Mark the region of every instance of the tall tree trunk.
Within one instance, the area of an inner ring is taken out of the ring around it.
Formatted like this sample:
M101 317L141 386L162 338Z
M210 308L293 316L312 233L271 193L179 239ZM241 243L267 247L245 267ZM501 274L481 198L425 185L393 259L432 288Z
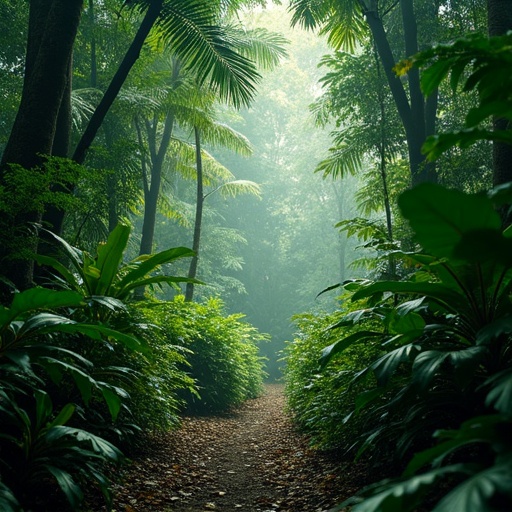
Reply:
M201 141L199 128L195 127L194 129L195 137L195 144L197 176L196 203L196 208L194 228L192 249L195 253L191 260L188 274L188 278L195 279L197 273L197 269L199 257L200 242L201 234L204 199L203 184L203 172L201 150ZM192 301L194 292L194 283L187 283L185 297L185 301L190 302Z
M173 112L168 112L165 122L162 136L159 147L157 150L155 137L157 120L155 119L153 127L148 127L148 136L150 148L151 160L150 182L145 189L145 195L144 213L141 242L139 254L151 254L153 250L153 244L158 201L161 186L163 166L165 159L165 155L169 146L175 121Z
M42 6L48 7L48 0L32 0L31 5L31 17L29 39L27 46L27 76L25 80L20 106L2 158L1 166L4 170L7 163L15 163L30 169L41 163L41 154L47 155L51 154L61 102L68 83L68 70L82 9L83 0L53 0L47 11L47 15L42 17L39 24L31 19L41 12ZM40 44L36 56L32 36Z
M408 150L409 162L412 185L427 181L435 181L436 177L433 166L427 163L421 149L426 137L427 130L426 126L425 101L419 86L419 77L417 70L411 70L409 75L410 103L400 78L395 75L393 68L396 63L380 16L377 11L366 11L365 17L372 34L384 71L395 104L405 132ZM402 12L406 52L411 54L417 52L417 33L415 16L411 0L401 0L400 5ZM432 110L429 109L429 121L431 125ZM431 108L437 103L430 101Z
M487 0L489 36L497 36L504 35L508 30L512 30L512 2L509 0ZM512 145L505 144L500 142L493 142L493 183L495 186L512 181ZM501 118L495 118L493 124L495 130L505 130L511 128L509 120ZM505 222L509 223L510 219Z
M30 13L26 60L26 74L19 109L0 164L0 181L4 181L5 174L8 164L17 164L27 169L32 169L41 164L41 155L51 155L61 106L68 85L69 69L73 47L79 24L84 0L32 0L30 4ZM7 258L3 264L3 274L22 289L32 285L33 262L28 259L12 260L11 248L0 249L2 259ZM16 219L14 228L27 226L32 222L38 222L41 216L40 212L28 211ZM35 252L37 244L35 237L27 242L26 249Z
M91 145L105 117L118 94L128 75L131 69L137 60L143 45L146 38L161 12L163 4L163 0L153 0L150 5L134 39L99 104L95 110L77 146L73 155L73 159L78 163L83 163L87 152Z

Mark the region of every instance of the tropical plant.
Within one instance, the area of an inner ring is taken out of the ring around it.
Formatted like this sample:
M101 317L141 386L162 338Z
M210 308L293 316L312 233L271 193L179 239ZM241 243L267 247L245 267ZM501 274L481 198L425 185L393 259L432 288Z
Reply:
M266 340L265 336L259 333L254 327L241 321L243 314L224 316L222 302L218 299L211 299L202 304L191 302L185 302L183 296L178 296L172 301L152 306L154 322L163 329L167 338L174 340L187 349L186 358L188 364L182 368L194 379L198 392L186 392L180 394L186 401L188 411L197 413L222 411L238 405L248 398L254 398L260 393L264 374L262 358L258 354L257 343Z
M494 114L512 120L512 108L511 77L504 71L512 60L510 49L512 45L512 34L490 38L476 32L451 44L435 46L399 63L396 68L399 76L412 66L422 68L421 83L425 94L429 94L439 86L443 80L450 76L450 84L454 93L458 92L461 81L463 81L462 91L466 93L476 90L478 94L478 104L466 113L464 129L451 133L442 133L429 138L424 148L429 159L435 159L441 154L456 145L463 148L483 139L512 143L511 130L492 131L489 127L488 121Z
M77 396L86 407L96 394L101 396L108 409L112 422L116 419L126 395L123 389L108 382L94 378L94 365L78 352L69 349L62 342L64 338L79 336L98 341L107 337L133 348L143 348L143 343L131 336L98 324L87 324L72 320L66 312L70 309L80 309L86 305L83 295L73 291L59 291L40 288L32 288L15 295L9 308L0 306L0 421L2 428L0 435L0 476L2 484L8 488L2 495L6 510L17 510L16 501L23 503L47 494L48 478L53 478L75 509L82 496L80 485L85 480L98 482L107 500L110 496L107 479L102 469L104 461L120 461L121 453L109 443L87 431L66 426L76 407L68 402L54 414L52 401L48 393L52 386L67 386L75 388Z
M355 376L354 383L373 374L378 385L357 398L356 413L366 410L374 422L375 427L364 433L360 453L373 444L393 440L400 456L414 454L401 479L379 484L362 493L367 498L353 508L357 511L414 510L440 479L454 475L446 495L431 509L438 511L461 509L468 510L506 510L512 504L512 495L507 481L512 472L511 444L503 435L512 425L509 395L512 384L512 334L511 309L512 269L510 229L503 230L495 206L511 202L511 185L506 185L496 189L486 196L445 189L437 185L424 184L404 193L399 200L400 207L424 251L411 253L395 253L415 267L407 280L355 284L354 300L368 299L368 308L347 316L336 327L355 324L370 318L381 318L384 330L365 330L340 339L324 349L321 362L327 364L348 347L365 340L380 340L384 354ZM432 447L428 438L433 435L441 441ZM430 464L430 469L417 473ZM402 302L403 294L410 299Z
M345 309L332 313L314 314L310 313L299 315L294 318L297 327L297 331L293 341L288 343L284 351L286 365L284 371L286 385L285 389L287 404L296 424L308 435L311 445L321 449L341 449L349 451L358 432L363 428L363 424L354 421L347 424L346 420L352 409L356 396L362 391L370 387L371 382L348 388L354 375L361 367L370 362L380 351L379 346L355 347L348 349L336 361L336 365L330 365L322 370L318 362L318 354L327 342L336 340L337 332L329 328L349 312ZM352 305L346 298L340 298L343 304L356 310L359 304ZM366 325L355 329L363 329Z
M55 234L51 234L72 265L70 270L56 258L38 254L37 260L40 264L50 267L57 271L61 276L55 278L54 283L66 288L80 291L90 301L104 307L99 309L99 314L108 314L115 309L123 309L123 301L129 300L133 295L136 289L150 285L158 285L166 283L172 286L180 282L188 282L187 278L161 274L155 275L151 274L163 266L180 258L189 257L194 255L193 251L183 247L173 248L151 255L142 255L127 263L123 263L123 257L127 248L131 228L127 225L119 224L109 236L104 244L99 244L96 255L92 256L85 251L73 247L60 237Z

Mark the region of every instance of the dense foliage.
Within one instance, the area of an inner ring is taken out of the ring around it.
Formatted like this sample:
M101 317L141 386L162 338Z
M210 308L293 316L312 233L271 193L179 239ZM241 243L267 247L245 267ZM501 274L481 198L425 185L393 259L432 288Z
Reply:
M161 328L169 343L183 346L186 351L186 365L182 368L195 380L197 392L190 392L180 395L185 399L187 410L201 413L223 411L239 404L249 398L254 398L261 392L264 374L262 358L258 354L258 343L267 339L253 327L242 321L243 315L235 314L226 316L223 312L223 303L218 299L211 299L202 304L184 301L182 296L178 296L173 301L144 305L144 313L153 323Z

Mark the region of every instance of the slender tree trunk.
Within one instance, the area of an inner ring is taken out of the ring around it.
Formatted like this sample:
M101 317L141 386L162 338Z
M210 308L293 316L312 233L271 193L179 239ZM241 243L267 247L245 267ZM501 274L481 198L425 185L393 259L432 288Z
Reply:
M195 127L194 130L195 135L197 179L196 208L194 228L192 249L195 253L191 260L188 274L188 278L195 279L197 272L200 244L204 200L203 183L203 172L201 150L201 141L199 128ZM192 301L194 292L194 283L187 283L185 297L185 301L189 302Z
M88 15L90 27L91 37L90 48L91 46L90 59L90 88L97 88L97 59L96 46L95 23L94 0L89 0L88 11Z
M512 2L509 0L487 0L489 36L497 36L504 35L508 30L512 30ZM512 181L512 145L505 144L500 142L493 142L493 183L495 186ZM511 129L510 121L502 118L495 118L493 124L495 130L502 130ZM510 219L505 221L509 223Z
M131 69L139 57L141 49L146 38L161 12L163 4L163 0L153 0L150 4L145 16L138 30L136 35L125 56L92 116L77 146L73 155L73 160L79 163L83 163L87 152L91 145L105 117L118 94L128 75Z
M153 250L153 243L156 220L157 208L161 185L163 167L165 159L165 155L170 143L175 120L173 112L169 112L166 117L162 136L158 150L156 148L155 134L152 128L156 129L157 120L154 121L154 125L148 130L151 158L151 177L150 182L146 188L145 193L144 215L140 248L140 254L151 254Z

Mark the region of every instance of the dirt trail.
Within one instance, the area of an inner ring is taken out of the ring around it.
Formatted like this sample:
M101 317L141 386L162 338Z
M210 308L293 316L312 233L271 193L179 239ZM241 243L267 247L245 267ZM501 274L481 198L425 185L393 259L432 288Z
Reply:
M134 461L125 472L123 485L116 489L115 512L169 512L237 511L250 512L323 512L351 495L364 484L364 469L346 462L341 464L308 448L306 439L295 431L284 411L283 386L270 384L262 397L249 401L235 412L222 417L186 418L178 431L154 439L148 446L143 457Z

